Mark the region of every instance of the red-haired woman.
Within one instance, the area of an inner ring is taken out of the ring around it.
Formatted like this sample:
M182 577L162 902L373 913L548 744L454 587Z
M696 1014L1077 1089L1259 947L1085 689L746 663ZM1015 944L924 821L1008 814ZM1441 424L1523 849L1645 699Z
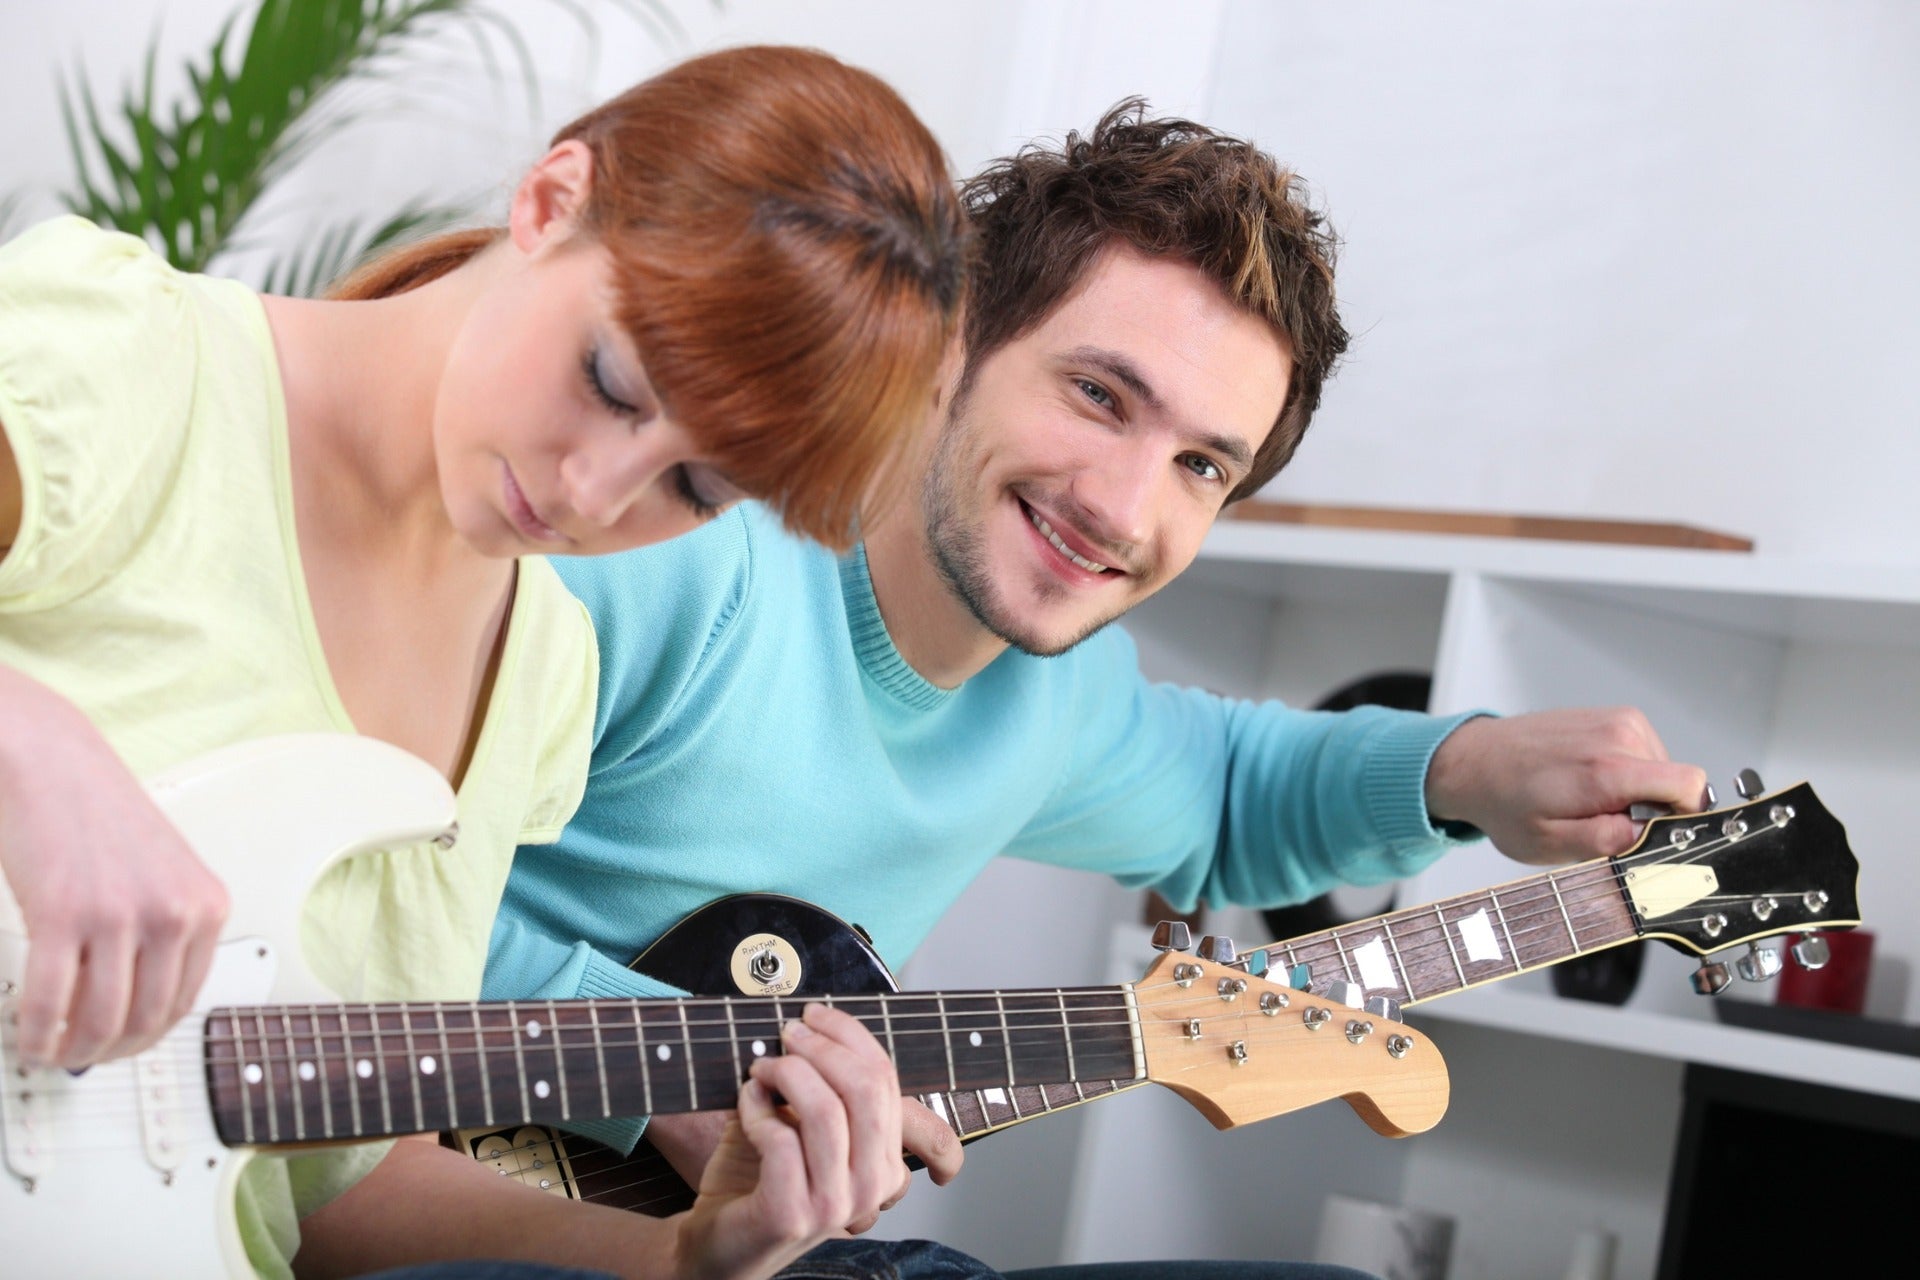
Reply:
M474 998L492 916L514 847L557 835L583 789L596 685L593 635L541 555L607 553L675 536L741 496L768 500L796 530L838 544L925 411L961 305L962 223L936 142L895 93L875 78L813 51L744 47L681 63L569 125L515 189L505 229L449 235L373 265L324 302L259 296L236 283L174 272L137 240L70 218L42 224L0 250L0 861L31 940L14 1041L16 1059L78 1068L146 1048L191 1008L227 913L224 892L136 780L230 742L307 730L355 731L397 744L441 769L458 791L458 842L361 856L327 873L305 903L303 948L320 977L347 1000ZM761 1275L900 1189L898 1090L885 1056L853 1020L821 1010L752 1072L730 1165L691 1214L659 1224L528 1192L423 1139L347 1158L254 1162L241 1196L249 1257L262 1273L338 1274L447 1257L528 1257L631 1274Z

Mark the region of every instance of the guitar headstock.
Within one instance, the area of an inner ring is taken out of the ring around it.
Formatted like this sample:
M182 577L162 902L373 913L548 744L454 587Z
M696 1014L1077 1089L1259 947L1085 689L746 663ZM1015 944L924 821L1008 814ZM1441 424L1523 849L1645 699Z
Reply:
M1703 813L1650 818L1634 847L1612 860L1643 935L1703 956L1725 948L1798 931L1854 927L1861 923L1857 897L1858 865L1840 822L1826 809L1807 782Z
M1251 975L1246 969L1170 950L1134 985L1147 1077L1180 1093L1220 1129L1233 1127L1340 1097L1376 1132L1395 1138L1431 1129L1446 1111L1450 1085L1447 1069L1434 1043L1396 1020Z

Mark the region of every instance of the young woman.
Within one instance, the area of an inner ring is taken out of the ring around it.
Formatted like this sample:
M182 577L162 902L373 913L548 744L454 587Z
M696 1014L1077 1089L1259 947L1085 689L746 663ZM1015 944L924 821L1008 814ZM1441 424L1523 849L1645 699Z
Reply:
M748 47L684 62L570 124L515 189L505 229L448 235L373 266L325 302L259 296L235 283L173 272L138 240L60 218L0 247L0 864L32 940L15 1041L25 1058L74 1068L143 1049L188 1011L222 929L224 891L149 801L137 779L232 741L299 730L359 731L402 746L442 769L458 791L458 842L363 856L327 874L306 902L303 941L317 973L345 1000L474 998L489 928L514 847L557 835L583 789L596 684L594 636L541 554L604 554L678 535L741 496L768 500L796 530L838 544L924 412L961 303L962 225L937 144L894 92L872 77L812 51ZM257 1161L242 1198L249 1252L264 1274L346 1274L443 1257L529 1257L632 1274L761 1275L900 1189L898 1088L878 1047L852 1020L817 1011L754 1071L725 1169L692 1213L663 1224L524 1192L425 1140L300 1161Z

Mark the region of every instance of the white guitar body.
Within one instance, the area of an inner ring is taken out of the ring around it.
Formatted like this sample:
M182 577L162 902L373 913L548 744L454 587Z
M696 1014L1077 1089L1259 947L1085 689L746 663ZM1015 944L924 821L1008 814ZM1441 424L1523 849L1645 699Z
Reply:
M0 1238L0 1270L9 1276L181 1280L251 1275L235 1222L234 1187L252 1153L220 1144L207 1098L200 1037L204 1010L227 1005L336 999L314 979L299 950L299 915L309 888L332 863L362 852L449 837L455 828L455 798L445 779L425 761L377 740L343 733L272 737L228 747L171 770L149 782L152 797L230 892L232 932L222 944L192 1014L145 1055L94 1067L76 1078L61 1070L23 1071L14 1058L12 1004L24 979L27 944L12 897L0 886Z

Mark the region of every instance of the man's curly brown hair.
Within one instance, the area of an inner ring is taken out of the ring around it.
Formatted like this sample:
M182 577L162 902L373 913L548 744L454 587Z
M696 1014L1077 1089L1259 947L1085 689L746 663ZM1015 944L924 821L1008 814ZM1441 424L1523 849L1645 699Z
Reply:
M1130 97L1109 110L1088 136L1070 132L1060 150L1031 145L995 163L963 185L962 194L976 237L967 338L968 376L990 354L1040 323L1073 292L1101 250L1120 241L1147 255L1185 259L1217 283L1229 298L1282 333L1292 352L1293 366L1285 402L1250 471L1227 500L1246 498L1266 484L1290 459L1349 340L1336 306L1333 271L1338 239L1297 175L1251 144L1187 120L1147 117L1145 101Z

